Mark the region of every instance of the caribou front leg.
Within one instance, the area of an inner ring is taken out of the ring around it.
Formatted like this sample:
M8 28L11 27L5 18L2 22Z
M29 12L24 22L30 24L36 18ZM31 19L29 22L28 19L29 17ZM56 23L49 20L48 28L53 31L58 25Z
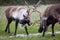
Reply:
M25 26L25 30L27 34L28 36L29 34L27 28L27 26Z
M43 28L43 33L42 37L44 37L46 31L48 26L45 26L44 30Z
M15 27L15 31L14 35L16 35L18 24L19 21L16 21Z

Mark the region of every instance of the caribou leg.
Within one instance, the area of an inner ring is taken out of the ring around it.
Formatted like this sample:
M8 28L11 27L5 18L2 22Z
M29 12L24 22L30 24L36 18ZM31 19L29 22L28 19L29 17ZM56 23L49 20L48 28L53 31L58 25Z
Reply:
M12 21L13 20L8 20L8 21L5 31L5 32L9 31L7 32L10 33L10 27L9 29L10 24Z
M54 25L56 24L52 24L52 36L55 36L54 31Z
M28 35L29 35L28 31L26 26L25 25L25 30L27 34Z
M16 21L15 26L15 31L14 35L16 35L18 24L19 21Z
M43 34L42 36L43 38L47 29L47 25L43 30Z

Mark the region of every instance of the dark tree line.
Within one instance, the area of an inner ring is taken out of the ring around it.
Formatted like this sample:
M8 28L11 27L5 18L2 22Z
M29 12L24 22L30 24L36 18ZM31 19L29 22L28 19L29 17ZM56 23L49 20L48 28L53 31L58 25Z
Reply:
M24 3L25 5L24 0L0 0L0 5L24 5ZM41 0L42 2L49 3L60 3L60 0ZM32 5L32 4L36 4L39 0L26 0L28 3Z

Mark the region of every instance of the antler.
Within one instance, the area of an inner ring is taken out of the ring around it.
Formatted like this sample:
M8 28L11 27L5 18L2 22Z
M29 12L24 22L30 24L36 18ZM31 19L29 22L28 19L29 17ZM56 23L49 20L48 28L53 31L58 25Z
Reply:
M26 5L27 5L30 16L33 12L38 12L40 17L41 13L41 12L35 9L41 4L39 3L42 1L39 0L36 5L35 5L31 8L30 6L29 8L29 5L27 1L25 0L24 1ZM34 24L39 22L39 20L38 20L32 24L34 25ZM33 9L31 12L29 11L32 9Z
M42 0L39 0L36 5L33 6L36 8L40 5L41 1Z
M24 0L24 1L28 8L29 8L29 6L26 0Z
M36 5L33 6L36 8L40 6L38 5L44 4L47 2L44 0L39 0Z
M39 6L41 2L41 0L40 0L37 2L38 3L33 6L35 8L31 8L34 10L30 13L34 12L38 12L40 14L42 13L40 12L37 10L36 10L38 6L39 8Z
M27 6L29 14L30 16L30 11L31 7L30 9L28 2L25 0L24 1Z
M34 10L29 14L32 14L34 12L38 12L41 20L41 12L37 10L36 11L37 7L39 7L41 4L41 0L40 0L37 2L38 3L33 6L35 8L30 8ZM34 22L33 25L36 23L39 23L40 25L40 20L38 20Z

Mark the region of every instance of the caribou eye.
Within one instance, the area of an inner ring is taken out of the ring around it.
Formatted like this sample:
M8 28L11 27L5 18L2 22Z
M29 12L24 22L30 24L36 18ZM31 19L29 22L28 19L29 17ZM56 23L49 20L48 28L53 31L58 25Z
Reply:
M23 17L26 17L24 14Z
M23 14L24 19L26 19L28 18L24 15Z

